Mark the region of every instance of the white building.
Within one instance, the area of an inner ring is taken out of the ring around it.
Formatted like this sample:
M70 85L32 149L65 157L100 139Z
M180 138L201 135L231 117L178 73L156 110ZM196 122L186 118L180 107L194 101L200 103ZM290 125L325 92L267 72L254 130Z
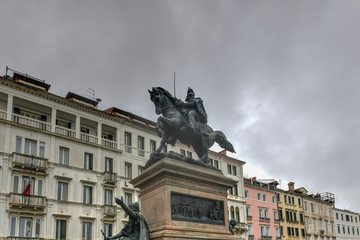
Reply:
M0 77L0 214L3 218L0 225L0 238L15 239L78 239L103 239L100 230L104 230L109 235L119 232L126 222L125 214L113 201L114 197L124 196L125 202L141 201L139 189L133 188L129 181L141 173L150 153L155 150L160 141L154 130L156 123L116 108L110 108L103 111L96 108L97 102L69 92L65 98L49 93L50 85L33 77L14 71L12 77ZM219 153L210 152L211 163L222 170L225 175L240 181L229 196L229 206L239 209L239 215L234 215L242 229L245 225L245 219L243 189L243 162ZM167 149L197 158L195 153L180 143ZM22 194L30 180L31 184L31 197ZM239 226L236 232L241 233Z
M343 210L335 208L334 211L335 216L334 221L336 228L336 239L339 240L352 240L356 239L359 240L360 238L360 224L359 213L355 213L348 210Z

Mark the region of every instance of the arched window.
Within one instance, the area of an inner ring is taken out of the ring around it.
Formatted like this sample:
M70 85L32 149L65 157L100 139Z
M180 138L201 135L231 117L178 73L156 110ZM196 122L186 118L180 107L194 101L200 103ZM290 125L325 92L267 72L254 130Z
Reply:
M239 223L240 221L239 209L237 206L235 210L236 218L236 222Z
M230 220L235 219L234 207L232 205L230 208Z

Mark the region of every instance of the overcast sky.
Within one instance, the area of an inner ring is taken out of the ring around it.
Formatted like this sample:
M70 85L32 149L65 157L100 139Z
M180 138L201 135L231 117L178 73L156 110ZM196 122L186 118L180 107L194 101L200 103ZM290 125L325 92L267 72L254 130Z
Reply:
M213 1L209 0L187 1L30 1L0 0L0 74L4 75L6 66L45 80L52 86L50 92L63 96L70 91L86 96L88 87L94 89L97 97L102 99L99 109L115 106L155 121L157 117L147 91L154 86L161 86L173 93L173 75L176 71L176 96L184 100L188 86L193 88L197 96L202 98L209 117L209 124L215 129L222 130L234 145L237 154L233 156L246 162L245 175L251 177L280 179L284 188L288 181L295 181L295 187L303 186L311 193L333 192L336 198L336 207L360 212L360 194L358 190L360 162L360 113L359 109L360 43L360 1L312 1Z

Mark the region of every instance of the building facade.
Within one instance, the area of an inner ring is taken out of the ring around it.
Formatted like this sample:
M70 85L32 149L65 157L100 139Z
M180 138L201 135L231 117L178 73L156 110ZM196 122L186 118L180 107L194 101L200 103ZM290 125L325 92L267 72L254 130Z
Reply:
M151 121L114 107L103 111L96 108L97 102L70 92L65 98L49 93L50 86L43 81L15 71L12 77L0 77L0 213L4 217L0 229L0 238L17 239L102 239L100 228L108 235L119 232L127 221L123 210L116 206L113 200L115 196L123 196L126 203L137 201L141 202L141 192L129 183L131 179L142 173L147 159L156 148L160 141L155 131L155 123ZM243 162L212 151L209 153L213 165L227 174L227 164L232 163L236 169L236 175L231 174L232 178L239 179L236 195L229 195L229 205L239 209L239 224L246 225L242 180L242 168ZM197 158L193 151L177 143L175 147L168 146L164 151L173 151Z
M359 214L357 213L352 212L348 210L343 210L335 208L334 209L334 222L336 235L336 239L339 240L349 240L360 239L360 223Z
M334 197L331 193L313 195L313 194L308 195L307 191L303 190L304 211L305 215L305 224L307 240L332 240L338 237L335 235L334 220L334 215L333 211L334 203Z
M248 239L276 239L280 238L280 233L279 216L278 212L276 195L275 190L276 190L277 182L269 183L269 184L258 181L254 178L244 178L244 194L246 202L246 209L247 225L248 229L247 236Z
M301 194L295 191L293 181L288 184L289 189L287 191L278 189L277 194L278 208L280 223L280 231L281 239L288 240L302 239L305 240L305 230L304 219L303 202Z

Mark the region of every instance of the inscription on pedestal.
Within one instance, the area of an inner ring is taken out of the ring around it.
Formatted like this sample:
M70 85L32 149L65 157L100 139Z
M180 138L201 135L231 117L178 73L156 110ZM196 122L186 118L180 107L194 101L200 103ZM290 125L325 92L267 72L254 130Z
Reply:
M224 216L224 202L219 200L208 199L195 196L182 194L174 192L171 192L171 220L194 222L221 225L225 225Z

